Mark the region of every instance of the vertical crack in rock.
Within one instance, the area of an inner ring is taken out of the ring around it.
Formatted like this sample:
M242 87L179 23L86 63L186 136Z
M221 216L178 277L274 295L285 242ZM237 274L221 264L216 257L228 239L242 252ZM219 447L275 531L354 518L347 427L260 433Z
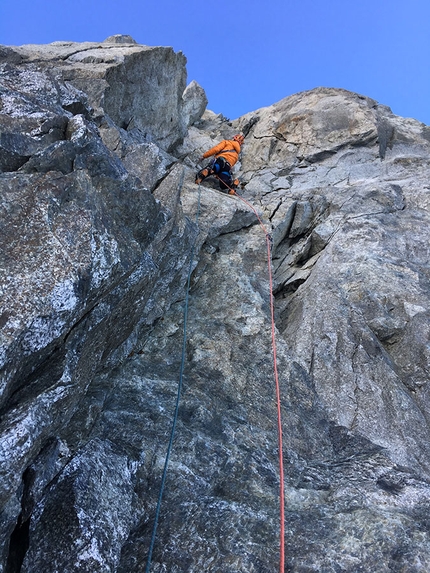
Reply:
M31 468L27 468L23 475L23 490L21 502L21 512L18 516L16 526L11 535L9 543L8 554L4 571L7 573L20 573L23 561L26 553L29 547L30 540L29 535L31 508L28 507L29 499L34 482L34 472Z

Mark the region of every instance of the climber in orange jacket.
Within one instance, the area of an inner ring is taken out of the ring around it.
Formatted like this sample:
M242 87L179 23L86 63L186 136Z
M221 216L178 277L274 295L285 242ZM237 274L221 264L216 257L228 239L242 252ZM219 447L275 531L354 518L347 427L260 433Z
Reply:
M236 134L231 140L223 140L217 145L205 152L199 160L200 162L207 158L214 156L214 160L206 167L200 170L196 175L196 184L200 184L203 180L212 175L217 175L222 190L230 189L229 193L233 193L240 181L234 180L232 175L231 170L238 160L242 145L244 141L244 136L240 134Z

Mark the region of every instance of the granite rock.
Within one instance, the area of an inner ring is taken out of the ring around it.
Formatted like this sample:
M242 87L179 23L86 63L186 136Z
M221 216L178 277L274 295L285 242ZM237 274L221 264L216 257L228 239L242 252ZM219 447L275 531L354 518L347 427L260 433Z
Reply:
M429 268L429 126L398 116L372 99L340 89L321 88L297 94L232 121L207 110L202 88L192 82L185 91L184 57L167 48L140 47L128 36L116 35L101 43L57 42L49 45L0 48L1 379L0 503L1 572L114 571L124 573L145 571L181 369L184 379L150 571L270 572L279 569L279 473L276 396L273 369L270 303L273 299L281 402L285 484L285 571L424 573L430 569L429 362L430 273ZM243 182L236 198L220 192L210 179L198 188L193 184L197 160L209 146L240 131L247 136L235 172ZM267 237L271 238L272 293L268 276ZM187 310L187 340L183 340L185 306ZM189 298L185 297L188 274L191 278Z

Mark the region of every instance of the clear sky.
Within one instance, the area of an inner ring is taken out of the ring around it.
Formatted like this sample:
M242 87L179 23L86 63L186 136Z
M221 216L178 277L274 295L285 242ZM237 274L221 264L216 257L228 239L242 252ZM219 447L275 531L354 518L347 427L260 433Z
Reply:
M101 41L113 34L129 34L140 44L171 46L187 56L188 81L195 79L206 91L209 101L209 109L233 119L245 113L273 103L291 94L320 86L345 88L373 98L380 103L391 107L394 113L430 124L430 0L229 0L224 2L188 0L58 0L0 0L0 44L15 45L30 43L49 43L56 40Z

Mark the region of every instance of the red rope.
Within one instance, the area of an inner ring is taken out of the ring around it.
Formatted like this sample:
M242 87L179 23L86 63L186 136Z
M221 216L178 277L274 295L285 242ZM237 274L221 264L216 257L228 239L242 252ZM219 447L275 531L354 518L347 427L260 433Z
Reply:
M277 411L278 440L279 450L280 497L280 562L279 569L280 573L284 573L285 553L285 510L284 481L283 448L282 430L280 389L277 364L277 357L275 327L274 302L273 291L273 283L271 261L271 237L258 213L254 207L233 189L229 187L226 183L216 176L230 190L229 194L237 196L242 201L254 212L265 234L268 260L268 268L270 296L271 324L271 333L275 383L276 389Z

